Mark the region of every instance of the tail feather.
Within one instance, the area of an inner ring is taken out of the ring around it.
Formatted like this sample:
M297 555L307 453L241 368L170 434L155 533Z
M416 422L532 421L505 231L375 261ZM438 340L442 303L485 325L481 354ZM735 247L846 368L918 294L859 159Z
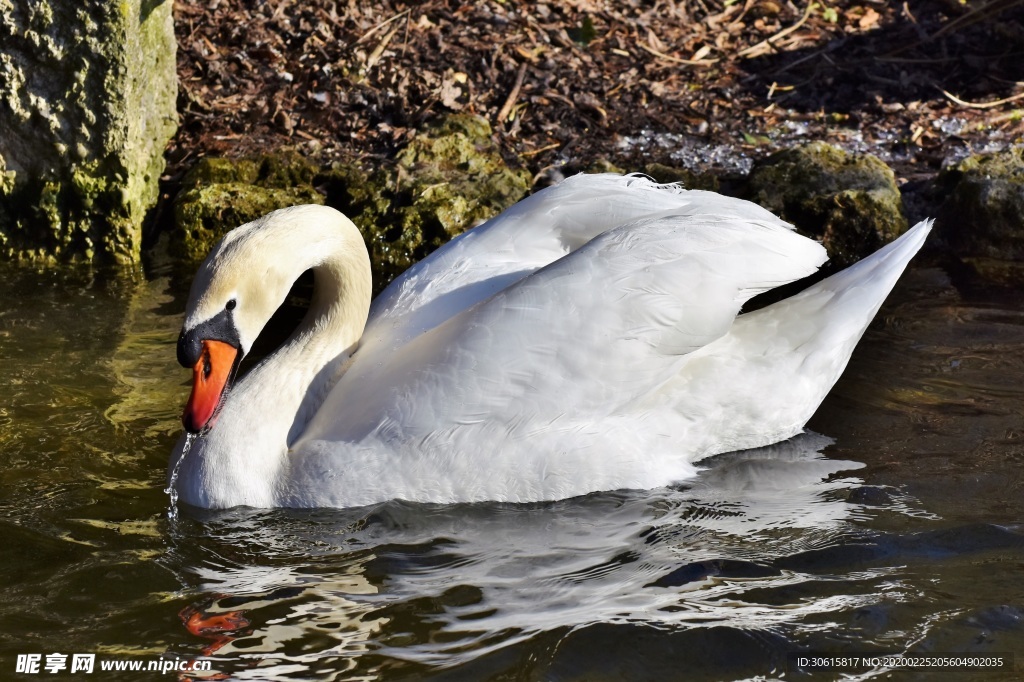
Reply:
M796 295L756 311L738 316L728 334L684 358L680 373L646 398L650 405L669 405L679 414L703 421L707 433L716 434L714 441L700 445L706 455L761 446L786 439L800 432L843 372L856 345L912 257L918 252L932 225L925 221L871 256ZM717 409L714 405L727 405L727 410Z
M867 286L882 295L879 304L893 287L908 263L922 246L932 227L933 220L925 220L917 224L895 240L864 259L826 279L797 296L812 295L819 289L838 291L854 286Z
M919 223L899 238L852 266L810 287L801 293L738 319L734 327L739 335L778 361L776 407L789 415L778 421L791 424L795 434L808 421L845 369L855 347L910 261L924 243L933 223L929 220ZM754 339L764 329L776 330L773 339Z
M919 223L895 240L864 259L808 288L796 295L764 309L766 313L778 317L781 329L813 315L818 331L815 344L827 346L848 343L850 352L861 337L912 258L919 251L931 229L933 220L926 220Z

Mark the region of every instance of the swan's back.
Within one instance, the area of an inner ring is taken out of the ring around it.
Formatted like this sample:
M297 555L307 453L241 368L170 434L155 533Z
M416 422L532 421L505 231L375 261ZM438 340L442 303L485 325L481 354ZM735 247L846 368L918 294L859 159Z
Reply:
M306 432L335 440L358 441L389 423L405 438L425 437L444 424L492 420L525 431L565 413L579 420L604 417L676 374L682 357L726 334L742 304L755 294L813 273L826 257L821 245L797 235L789 225L753 204L705 192L688 192L639 177L579 176L531 197L494 221L477 228L394 284L375 308L356 356Z
M367 337L396 349L406 341L580 248L598 235L625 224L672 215L679 220L700 216L734 224L759 224L792 231L792 226L756 204L704 191L683 189L675 185L661 185L642 175L579 174L524 199L496 217L452 240L399 277L374 300L367 328ZM809 245L803 249L817 268L826 256L823 249ZM808 258L797 252L793 259Z

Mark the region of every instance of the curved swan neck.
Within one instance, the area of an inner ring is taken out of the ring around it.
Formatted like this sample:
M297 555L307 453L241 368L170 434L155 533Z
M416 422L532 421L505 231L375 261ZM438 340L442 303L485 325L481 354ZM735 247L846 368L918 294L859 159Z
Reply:
M322 206L304 206L278 211L229 234L205 263L196 279L203 296L190 309L186 321L207 319L230 298L238 295L237 323L243 349L247 351L267 321L284 300L293 283L308 269L314 272L314 293L307 315L285 343L241 378L224 400L216 423L183 461L177 485L183 501L204 506L225 506L228 499L256 506L275 506L281 471L287 464L288 450L316 412L361 337L369 313L372 285L369 256L361 234L352 222L336 211Z
M270 403L277 414L290 415L284 443L287 448L295 441L320 406L324 397L337 378L339 368L354 351L366 325L372 294L372 283L368 255L358 230L346 220L350 228L319 242L322 250L312 267L314 279L312 300L304 318L288 340L261 364L261 382L269 381L281 390ZM295 275L296 280L304 269Z
M286 222L287 239L296 246L280 255L290 260L291 273L285 277L289 287L304 271L312 269L314 278L313 294L309 310L289 339L260 365L264 379L280 387L290 387L275 402L274 411L296 416L288 431L289 445L317 408L325 392L333 382L337 367L353 352L363 332L368 317L372 293L372 281L369 257L362 236L354 224L338 212L320 207L302 207L300 220Z
M341 239L333 239L328 244L331 248L318 263L312 266L314 281L313 296L308 311L296 334L308 331L315 333L318 338L334 340L336 344L346 341L346 347L355 343L362 334L369 312L372 294L372 282L369 258L361 236L356 227L346 220L352 230L345 230Z
M324 206L307 205L278 210L229 232L201 265L194 280L184 326L185 330L193 329L238 304L232 318L243 353L247 353L267 322L284 301L294 282L306 271L312 269L316 278L313 304L307 321L333 319L340 315L350 328L361 331L368 315L372 285L369 256L358 228L340 212Z

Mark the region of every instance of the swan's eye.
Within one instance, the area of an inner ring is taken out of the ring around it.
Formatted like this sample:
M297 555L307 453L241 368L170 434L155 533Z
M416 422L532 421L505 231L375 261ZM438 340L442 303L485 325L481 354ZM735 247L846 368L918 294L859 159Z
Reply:
M227 311L231 311L235 309L237 305L237 301L234 299L232 299L227 302L226 307Z

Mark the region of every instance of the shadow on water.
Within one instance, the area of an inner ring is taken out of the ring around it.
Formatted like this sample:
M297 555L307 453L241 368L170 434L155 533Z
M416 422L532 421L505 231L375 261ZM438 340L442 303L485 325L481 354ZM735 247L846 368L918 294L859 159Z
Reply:
M9 389L0 399L0 520L6 550L0 556L0 666L10 673L17 653L92 652L107 658L201 657L230 679L407 679L714 680L768 677L836 679L837 675L792 669L786 655L802 652L1024 652L1022 445L1024 309L1016 297L956 292L938 271L911 272L870 330L849 369L810 426L817 430L775 447L709 458L698 476L671 489L603 493L545 505L415 505L399 502L352 510L186 511L169 520L163 480L188 376L173 359L182 295L167 276L112 283L17 271L5 273L8 295L0 306L0 370ZM138 679L138 675L108 673L103 679ZM877 669L859 671L860 678L889 674ZM975 679L1015 679L1007 672Z

